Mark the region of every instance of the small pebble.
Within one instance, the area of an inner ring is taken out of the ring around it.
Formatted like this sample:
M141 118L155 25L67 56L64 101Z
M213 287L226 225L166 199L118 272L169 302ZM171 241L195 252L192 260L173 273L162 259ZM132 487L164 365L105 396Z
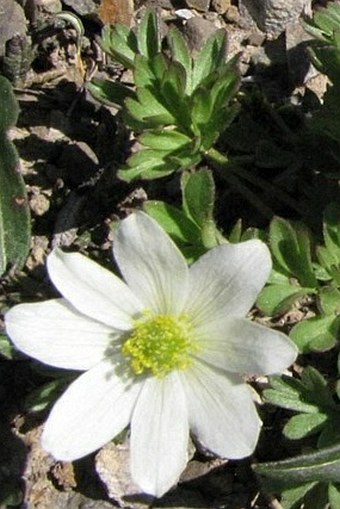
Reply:
M231 0L212 0L212 6L215 11L219 14L225 14L231 6Z
M194 9L198 11L206 12L209 10L210 4L210 0L186 0L187 7Z

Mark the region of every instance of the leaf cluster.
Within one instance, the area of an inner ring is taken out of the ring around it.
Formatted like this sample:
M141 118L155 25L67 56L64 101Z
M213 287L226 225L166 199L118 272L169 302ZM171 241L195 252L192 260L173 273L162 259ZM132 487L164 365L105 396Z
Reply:
M326 8L321 9L315 13L313 19L304 21L304 29L316 39L310 43L309 52L310 57L313 64L320 72L328 76L330 83L323 98L323 106L313 116L310 123L310 127L315 131L328 136L338 142L340 142L340 123L339 119L340 107L340 98L339 94L340 90L340 5L336 3L329 3Z
M193 262L201 255L209 249L227 241L218 230L214 217L215 189L215 185L211 170L202 169L195 172L183 172L181 176L182 204L181 208L174 206L162 201L148 201L144 203L144 210L157 221L176 243L182 252L186 257L189 263Z
M301 222L286 220L275 216L270 225L268 240L273 258L273 270L267 285L260 294L257 301L258 307L265 313L270 316L286 313L296 301L307 296L314 296L316 303L316 315L300 322L294 326L291 332L291 338L295 341L301 352L308 352L313 350L322 351L328 350L334 346L340 330L340 204L332 203L325 209L323 221L323 243L318 245L310 230Z
M339 387L337 387L335 399L325 379L316 368L308 367L303 370L300 380L289 376L275 377L270 378L270 387L264 391L264 400L285 409L293 410L297 413L289 418L283 429L283 433L287 438L295 440L305 438L313 435L318 436L315 450L308 454L304 454L287 460L265 463L255 466L254 468L266 490L270 492L282 492L282 504L285 509L299 509L303 500L305 509L325 508L329 502L331 509L338 509L340 500L340 450L339 446L340 434L340 416Z
M111 81L94 79L88 86L91 93L102 102L119 105L122 109L125 121L129 128L140 134L139 140L143 148L129 158L126 166L118 174L123 180L130 181L138 178L149 179L160 178L180 169L186 169L199 163L203 155L216 141L220 135L236 116L239 108L234 99L239 86L239 74L236 68L237 56L226 63L227 33L221 29L211 36L197 57L193 58L181 33L175 28L170 29L167 35L164 49L160 36L160 29L155 12L151 10L146 12L136 32L120 24L104 27L101 43L102 47L112 58L132 71L133 75L134 88Z

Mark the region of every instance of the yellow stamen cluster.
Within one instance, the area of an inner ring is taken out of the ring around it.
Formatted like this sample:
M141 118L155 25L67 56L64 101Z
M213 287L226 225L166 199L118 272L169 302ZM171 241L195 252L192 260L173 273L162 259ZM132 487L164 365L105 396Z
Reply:
M155 377L163 377L171 371L177 369L183 370L189 367L192 361L190 354L197 350L197 347L193 341L192 328L190 321L186 315L173 316L171 315L161 315L153 316L146 312L144 317L136 321L135 326L131 334L123 346L122 353L130 358L131 367L136 374L141 374L149 370Z

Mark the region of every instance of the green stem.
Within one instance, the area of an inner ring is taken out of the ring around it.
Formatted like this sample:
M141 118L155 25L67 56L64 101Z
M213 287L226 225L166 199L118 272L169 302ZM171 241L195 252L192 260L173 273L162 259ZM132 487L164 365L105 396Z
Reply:
M274 214L273 210L262 202L255 193L245 186L240 181L231 171L226 172L225 169L232 170L236 169L230 161L225 156L212 147L205 155L207 159L211 161L215 169L222 178L233 188L240 194L261 213L262 216L270 220ZM249 156L246 156L243 162L249 162Z
M250 172L243 168L240 164L245 163L253 162L254 158L250 156L238 157L231 161L226 156L215 149L211 148L205 154L206 158L213 163L214 166L218 171L221 176L227 180L229 179L229 175L223 176L223 170L228 170L234 174L234 177L240 177L257 187L258 187L270 195L275 197L283 203L287 205L301 215L303 214L303 210L299 206L298 202L281 189L278 188L269 182L263 179L257 175L253 176Z
M263 99L263 104L267 113L269 115L280 130L285 133L290 142L295 143L296 143L297 139L297 137L293 131L289 128L281 116L272 106L267 99Z

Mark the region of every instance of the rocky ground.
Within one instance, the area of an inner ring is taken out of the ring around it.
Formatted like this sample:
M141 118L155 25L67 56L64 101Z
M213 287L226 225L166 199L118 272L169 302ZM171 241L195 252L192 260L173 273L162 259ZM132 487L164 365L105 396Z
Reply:
M104 22L122 21L134 26L146 7L155 7L163 21L164 32L171 23L181 28L193 52L200 50L206 38L219 27L228 30L230 56L241 52L240 69L244 80L261 80L269 96L275 99L285 93L293 101L305 94L308 89L321 97L327 81L308 64L304 43L309 37L298 22L302 14L308 15L323 2L308 0L145 0L62 0L0 0L0 53L2 73L13 82L21 110L18 125L10 132L20 154L22 170L27 186L33 221L32 248L24 270L0 279L0 313L17 302L41 300L55 295L46 278L44 263L49 250L53 245L72 246L107 265L110 259L111 225L114 220L148 197L158 196L154 184L128 185L116 180L115 171L125 160L133 142L113 109L96 103L86 91L86 81L95 76L109 76L120 80L125 70L105 60L97 41ZM0 360L1 441L0 452L0 507L15 507L31 509L106 509L116 506L140 509L148 507L244 509L280 508L279 502L260 492L248 460L228 462L197 453L192 457L178 487L158 501L140 495L128 476L128 444L109 444L97 454L73 464L56 462L40 448L39 437L46 410L28 412L34 405L28 396L51 375L17 355L14 361ZM276 440L272 425L278 418L278 410L266 413L265 432L254 461L280 456L278 450L289 446ZM70 12L81 20L86 32L80 41L74 17L64 16ZM173 183L169 178L162 192L172 199Z

